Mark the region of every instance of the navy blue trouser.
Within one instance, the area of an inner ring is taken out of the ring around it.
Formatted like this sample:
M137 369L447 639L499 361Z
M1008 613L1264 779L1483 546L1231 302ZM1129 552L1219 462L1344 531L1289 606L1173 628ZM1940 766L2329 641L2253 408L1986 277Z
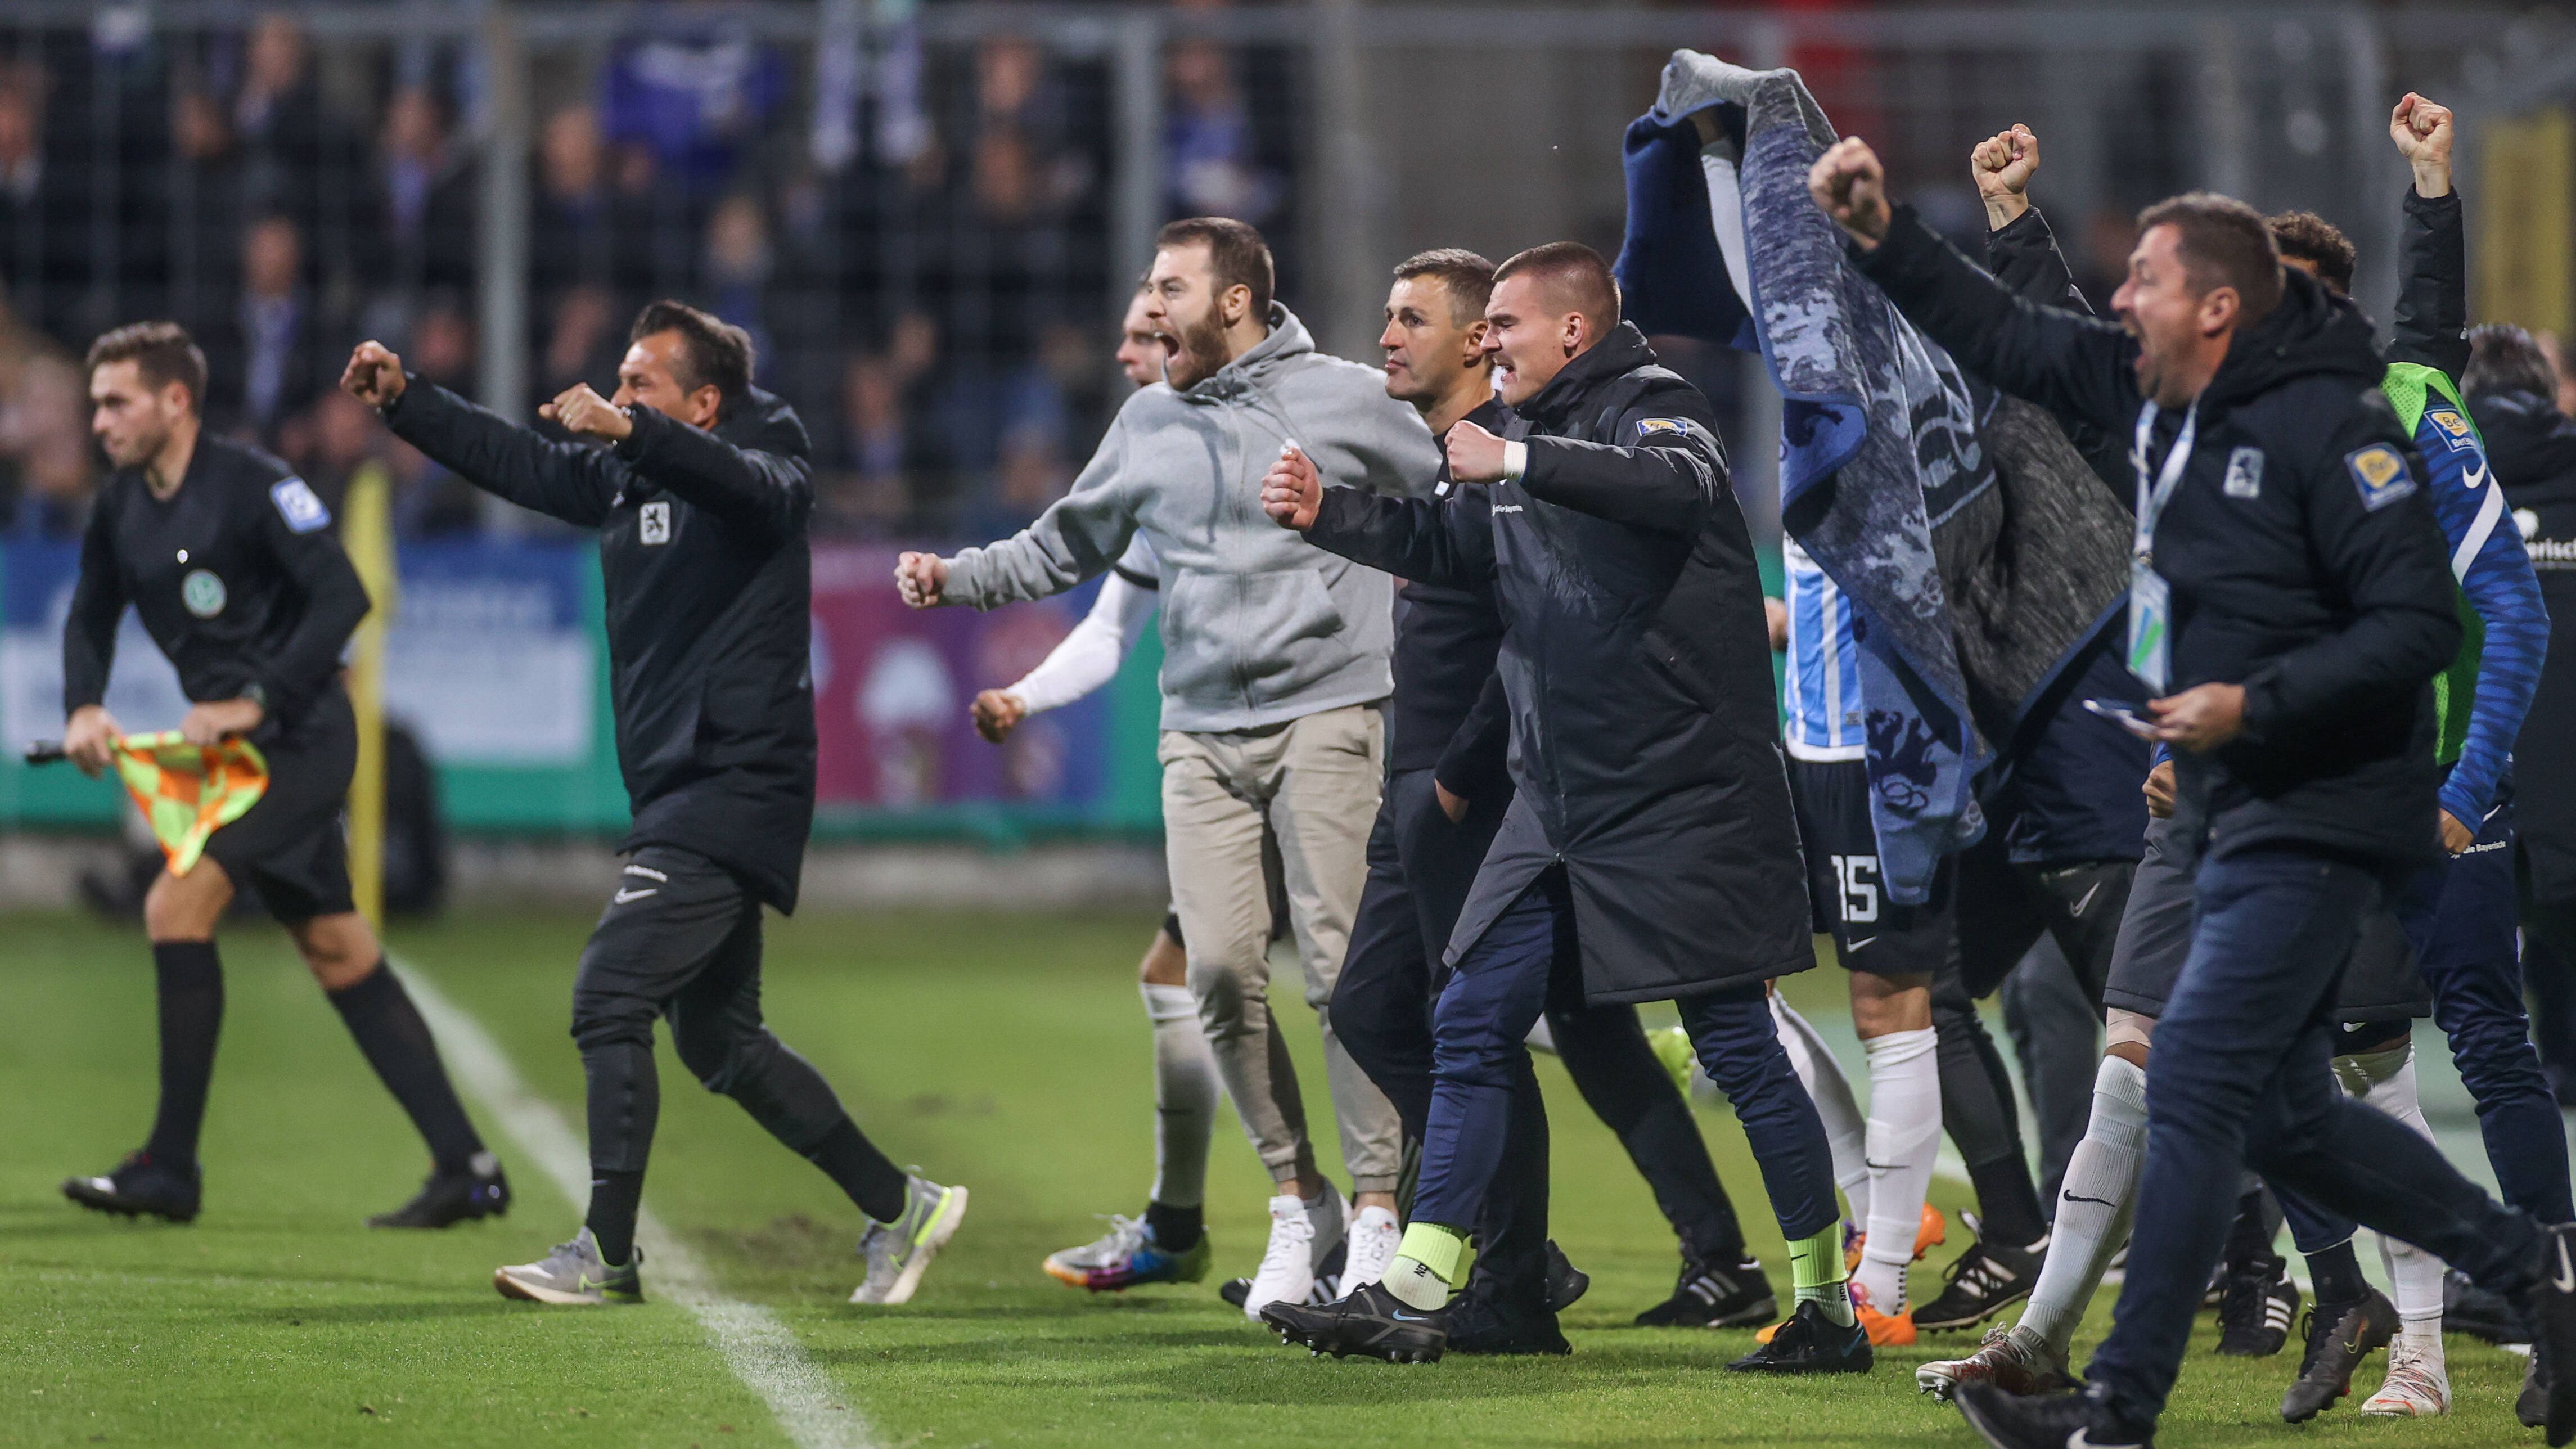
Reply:
M1580 971L1573 906L1564 871L1553 867L1538 878L1457 962L1434 1011L1434 1083L1414 1210L1414 1220L1463 1229L1474 1225L1505 1152L1514 1064L1526 1062L1525 1037L1547 1006L1551 981ZM1760 983L1683 998L1677 1005L1702 1063L1732 1103L1758 1162L1776 1215L1789 1238L1807 1237L1838 1220L1827 1140L1813 1104L1780 1045Z
M2461 1078L2477 1103L2484 1147L2505 1201L2545 1224L2576 1220L2562 1118L2530 1038L2517 940L2518 908L2513 852L2513 813L2509 796L2489 816L2470 850L2414 874L2398 893L2392 907L2405 930ZM2302 1252L2316 1252L2350 1239L2355 1226L2347 1216L2285 1194L2281 1204Z
M2434 1145L2392 1118L2343 1097L2330 1072L2338 980L2381 889L2372 870L2286 844L2203 861L2196 876L2193 946L2156 1033L2147 1090L2148 1138L2126 1276L2111 1331L2086 1373L2117 1432L2151 1431L2176 1377L2195 1313L2237 1209L2233 1187L2248 1164L2276 1185L2434 1253L2493 1291L2517 1293L2532 1283L2540 1228L2531 1218L2494 1202L2451 1167Z

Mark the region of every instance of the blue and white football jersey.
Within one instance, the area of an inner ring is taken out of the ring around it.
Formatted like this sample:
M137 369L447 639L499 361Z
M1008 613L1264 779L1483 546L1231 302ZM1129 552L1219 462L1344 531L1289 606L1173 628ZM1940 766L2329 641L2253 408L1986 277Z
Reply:
M1815 761L1859 760L1864 756L1863 707L1849 601L1793 538L1784 538L1786 624L1786 748L1793 758Z

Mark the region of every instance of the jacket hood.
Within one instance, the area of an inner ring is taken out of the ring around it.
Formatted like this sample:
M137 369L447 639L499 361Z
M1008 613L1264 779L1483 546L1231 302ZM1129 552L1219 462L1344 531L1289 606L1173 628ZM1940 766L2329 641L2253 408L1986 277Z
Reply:
M2553 400L2531 391L2517 389L2482 392L2466 399L2497 478L2511 502L2519 507L2576 502L2576 424L2558 411Z
M1209 377L1177 394L1186 401L1211 404L1235 400L1257 387L1268 385L1282 368L1315 354L1313 339L1300 320L1282 304L1273 301L1268 314L1269 335Z
M2373 325L2348 299L2336 296L2299 268L2284 267L2284 294L2278 307L2250 329L2238 335L2202 398L2207 405L2238 404L2293 380L2310 375L2349 375L2359 386L2375 386L2384 375L2386 363L2375 341Z
M1657 362L1656 355L1640 330L1624 320L1599 343L1568 361L1540 392L1514 410L1536 422L1559 422L1596 384Z

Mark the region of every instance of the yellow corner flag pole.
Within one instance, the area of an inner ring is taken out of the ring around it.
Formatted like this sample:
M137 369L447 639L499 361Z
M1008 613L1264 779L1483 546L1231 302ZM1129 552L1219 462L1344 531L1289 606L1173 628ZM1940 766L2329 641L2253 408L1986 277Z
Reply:
M399 586L390 515L390 476L382 463L370 459L352 474L342 508L342 542L373 606L355 634L348 686L357 730L356 766L347 803L350 878L355 906L373 929L382 930L386 760L383 709L383 682L387 633L398 606Z

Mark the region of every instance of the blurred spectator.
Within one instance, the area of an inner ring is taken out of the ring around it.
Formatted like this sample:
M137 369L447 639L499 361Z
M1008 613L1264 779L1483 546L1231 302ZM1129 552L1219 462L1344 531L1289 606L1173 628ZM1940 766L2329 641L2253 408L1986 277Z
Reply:
M843 371L840 427L843 447L824 474L820 526L829 533L876 536L899 526L909 506L908 455L903 382L892 359L885 353L852 355Z
M1167 165L1166 204L1172 216L1221 215L1263 226L1275 214L1284 189L1279 176L1258 164L1253 126L1228 56L1214 41L1187 38L1171 46L1167 68L1171 101L1165 140Z
M348 197L363 133L328 114L312 75L307 39L293 18L272 11L258 19L247 42L241 85L231 105L231 129L244 154L243 203L246 212L283 214L309 237L321 216L323 199Z
M621 316L612 295L603 286L587 285L573 288L557 296L550 311L537 378L540 399L551 398L578 382L586 382L603 393L610 392L626 346L626 319Z
M472 393L476 356L476 339L473 324L464 309L461 297L443 292L430 297L411 326L406 361L420 377L461 393Z
M388 436L373 409L335 387L323 393L315 402L308 429L309 445L303 456L293 459L300 473L336 517L341 513L350 480L361 465L378 456Z
M1023 224L1042 214L1054 215L1091 187L1094 173L1081 154L1061 144L1070 129L1061 98L1047 83L1044 52L1024 37L1004 35L987 40L977 49L977 118L971 184L984 220L1004 226Z
M87 273L80 227L71 208L69 190L78 180L46 165L44 126L47 78L41 66L29 63L0 67L0 275L14 309L50 330L68 321Z
M409 539L449 537L477 532L483 519L481 493L405 443L387 436L385 440L386 460L393 479L393 520L398 536Z
M87 383L82 368L68 358L50 351L26 357L12 369L5 407L0 405L0 453L14 477L6 515L7 532L14 537L56 540L76 539L85 526L95 481L95 456L88 430Z
M768 359L774 340L766 321L765 292L773 268L768 219L757 195L737 191L727 196L709 216L700 287L707 308L753 335L755 364Z
M229 244L241 233L244 182L240 155L226 109L213 92L191 79L173 91L170 118L171 167L161 200L184 223L172 240L169 312L180 317L204 316L235 267Z
M659 18L667 32L627 42L609 60L602 88L603 130L609 140L649 158L656 175L695 196L714 196L730 187L785 99L787 84L781 57L730 23L716 0L697 0Z
M293 219L274 213L254 222L244 232L240 259L241 284L237 307L196 332L209 361L208 412L218 430L270 442L280 421L301 410L338 374L322 377L310 293L305 284L303 234Z
M471 283L474 254L474 179L471 166L450 145L443 103L424 85L407 85L397 90L388 105L374 177L375 243L368 265L369 281L414 290L431 286L463 286Z
M649 215L611 180L608 156L595 109L583 102L556 109L545 121L540 138L533 223L533 270L540 297L579 284L638 290L646 283ZM649 180L649 162L639 178Z

